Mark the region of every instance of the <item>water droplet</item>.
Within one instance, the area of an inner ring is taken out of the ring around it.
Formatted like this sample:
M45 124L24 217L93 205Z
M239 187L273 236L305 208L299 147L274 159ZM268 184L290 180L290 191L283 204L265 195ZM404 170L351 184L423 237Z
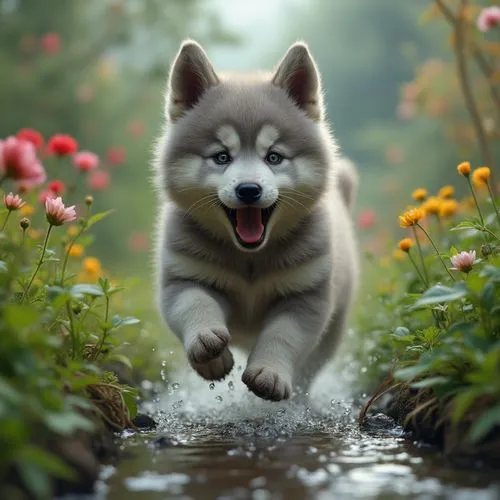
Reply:
M167 365L167 364L166 360L164 360L161 362L161 366L164 367Z
M216 399L218 402L222 402L223 400L222 396L218 395L217 397L216 395Z
M216 389L215 388L215 383L213 382L212 381L209 385L209 389L212 390Z
M368 369L366 368L368 367L362 367L361 369L361 373L366 373Z
M174 391L179 389L180 388L180 384L178 382L174 382L171 387L172 387L172 388Z
M231 380L230 382L229 380L228 385L229 390L233 391L234 389L234 384Z

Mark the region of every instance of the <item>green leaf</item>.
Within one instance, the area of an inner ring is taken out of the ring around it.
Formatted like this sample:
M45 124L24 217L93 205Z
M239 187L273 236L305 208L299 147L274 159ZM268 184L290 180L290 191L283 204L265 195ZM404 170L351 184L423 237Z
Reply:
M26 461L23 461L18 464L18 469L23 483L26 487L33 495L34 498L50 498L50 483L49 476L38 464Z
M446 377L438 376L434 376L436 377L430 377L411 384L411 387L416 388L423 388L432 387L436 385L442 385L447 383L450 382L450 379Z
M92 421L73 411L68 411L59 413L50 412L46 412L43 416L45 423L49 429L59 434L66 435L70 435L77 430L91 431L94 430L94 425Z
M20 460L23 462L29 462L36 465L46 473L65 479L73 479L76 475L74 471L58 457L40 448L30 445L25 445L20 451L18 455Z
M83 295L89 295L95 297L104 296L104 293L100 287L96 285L90 284L79 284L73 286L70 291L74 297L80 297Z
M122 318L118 315L114 315L111 321L112 325L114 329L122 328L120 327L135 325L140 323L140 320L134 317L128 317Z
M452 421L453 423L457 424L477 398L483 394L483 391L479 388L473 387L461 393L453 400Z
M136 395L134 392L128 391L123 391L122 395L125 403L128 409L131 420L132 419L137 415L137 408Z
M110 361L115 361L120 363L124 365L131 370L133 370L133 367L131 362L129 358L126 356L122 354L118 353L111 353L110 355L105 358Z
M108 290L108 296L111 296L124 290L125 290L125 287L113 287Z
M414 305L411 309L415 309L427 305L451 302L467 296L469 292L465 285L462 283L457 283L452 288L441 285L436 285L425 292L422 296Z
M486 311L490 312L494 306L495 294L495 287L492 281L489 281L484 287L481 296L481 300L482 304L486 310Z
M429 369L429 365L425 364L426 365L419 364L405 368L400 369L395 372L395 377L399 379L406 380L410 380L425 372Z
M479 219L469 219L471 220L466 220L461 222L455 226L449 229L451 230L449 231L467 230L472 229L476 230L481 231L483 230L483 226L480 221Z
M89 218L89 219L86 224L86 230L87 230L95 224L103 219L115 211L114 209L111 209L106 211L95 214Z
M10 304L5 307L4 312L4 316L5 320L9 326L15 329L21 330L25 328L33 325L39 320L40 316L38 312L34 309L28 306L24 306L15 304Z
M3 273L7 273L8 271L8 267L6 262L4 261L0 261L0 272Z
M500 404L499 404L485 411L474 423L470 431L469 438L473 443L477 442L487 435L490 430L492 430L494 426L500 425Z

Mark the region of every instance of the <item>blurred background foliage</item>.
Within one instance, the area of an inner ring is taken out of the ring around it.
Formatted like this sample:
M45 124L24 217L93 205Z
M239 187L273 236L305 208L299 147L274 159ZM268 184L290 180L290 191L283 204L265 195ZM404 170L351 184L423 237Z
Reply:
M242 69L273 68L290 43L301 38L308 42L322 72L329 115L342 150L361 170L361 191L358 206L364 248L378 250L396 225L393 217L416 184L432 189L446 182L450 166L464 159L479 161L461 99L450 95L458 90L451 61L449 29L427 1L399 2L392 0L257 0L250 2L239 0L0 0L0 137L4 137L25 126L40 130L46 137L61 131L77 136L81 148L99 153L110 176L109 187L101 186L103 192L96 196L96 210L113 207L118 211L100 225L91 251L102 259L104 267L126 278L139 273L147 279L150 272L151 235L155 217L155 197L149 181L152 146L163 122L163 96L168 67L182 39L192 37L204 44L216 67ZM462 138L460 152L454 142ZM486 0L476 6L492 4Z

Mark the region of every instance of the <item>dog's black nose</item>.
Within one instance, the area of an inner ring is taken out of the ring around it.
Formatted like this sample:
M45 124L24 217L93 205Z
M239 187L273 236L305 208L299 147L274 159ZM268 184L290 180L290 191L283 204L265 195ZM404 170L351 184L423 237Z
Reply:
M251 183L242 183L235 188L236 194L239 200L246 204L252 204L257 202L261 198L262 190L261 186L257 184Z

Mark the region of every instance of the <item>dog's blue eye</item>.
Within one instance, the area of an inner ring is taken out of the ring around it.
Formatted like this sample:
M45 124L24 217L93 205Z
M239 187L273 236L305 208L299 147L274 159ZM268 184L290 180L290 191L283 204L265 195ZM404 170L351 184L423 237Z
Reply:
M228 152L225 151L221 151L213 156L213 159L216 164L221 165L226 165L230 163L231 163L232 159Z
M265 161L269 164L272 165L279 165L284 160L283 156L276 152L272 151L266 155Z

